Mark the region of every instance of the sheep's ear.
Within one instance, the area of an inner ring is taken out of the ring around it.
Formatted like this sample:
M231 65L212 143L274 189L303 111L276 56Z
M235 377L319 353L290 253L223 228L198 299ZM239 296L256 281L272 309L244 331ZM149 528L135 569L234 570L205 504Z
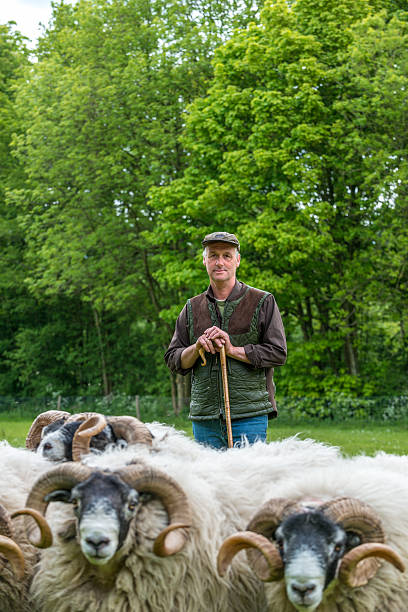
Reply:
M46 502L58 501L66 503L70 503L71 499L71 491L69 490L56 490L52 492L45 495L44 500Z

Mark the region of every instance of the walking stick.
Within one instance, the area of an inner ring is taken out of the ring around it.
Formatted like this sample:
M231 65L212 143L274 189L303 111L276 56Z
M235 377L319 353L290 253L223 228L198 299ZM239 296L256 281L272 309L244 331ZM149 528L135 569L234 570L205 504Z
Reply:
M226 356L225 350L225 346L223 345L220 351L220 357L222 377L224 397L225 416L227 431L228 445L229 449L233 447L233 443L232 430L230 409L229 394L227 371ZM202 362L202 366L206 366L206 360L204 350L200 347L199 352Z
M228 443L228 447L231 448L233 447L233 443L232 430L230 409L229 394L227 372L227 366L226 359L225 346L223 345L220 351L220 356L221 366L224 397L225 415L227 431Z

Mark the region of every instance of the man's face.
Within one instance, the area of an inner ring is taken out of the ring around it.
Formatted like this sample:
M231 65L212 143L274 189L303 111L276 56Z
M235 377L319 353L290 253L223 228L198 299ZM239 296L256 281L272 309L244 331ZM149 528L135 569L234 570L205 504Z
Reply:
M235 280L236 270L240 262L240 257L239 252L237 258L237 252L235 247L221 242L213 243L207 246L203 261L210 279L215 282L224 281Z

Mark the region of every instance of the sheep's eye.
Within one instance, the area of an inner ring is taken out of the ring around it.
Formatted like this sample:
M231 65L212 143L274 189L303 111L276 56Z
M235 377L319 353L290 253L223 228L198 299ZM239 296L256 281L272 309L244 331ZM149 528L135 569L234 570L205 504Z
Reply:
M340 552L342 547L340 544L336 544L334 548L335 552Z
M73 499L72 501L72 505L74 509L77 509L79 505L79 503L77 499Z
M277 543L278 548L280 552L283 552L284 547L283 542L284 541L279 539L276 543Z
M131 511L135 510L137 505L137 503L135 502L130 502L128 505L128 509Z

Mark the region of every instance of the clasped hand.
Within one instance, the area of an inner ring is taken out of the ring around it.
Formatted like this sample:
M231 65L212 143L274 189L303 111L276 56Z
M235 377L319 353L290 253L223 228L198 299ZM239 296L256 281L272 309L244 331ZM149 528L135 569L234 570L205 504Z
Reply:
M204 331L204 333L197 339L196 346L197 350L203 348L207 352L214 354L220 351L223 346L225 346L226 355L230 352L231 344L229 336L227 333L216 326L213 326Z

